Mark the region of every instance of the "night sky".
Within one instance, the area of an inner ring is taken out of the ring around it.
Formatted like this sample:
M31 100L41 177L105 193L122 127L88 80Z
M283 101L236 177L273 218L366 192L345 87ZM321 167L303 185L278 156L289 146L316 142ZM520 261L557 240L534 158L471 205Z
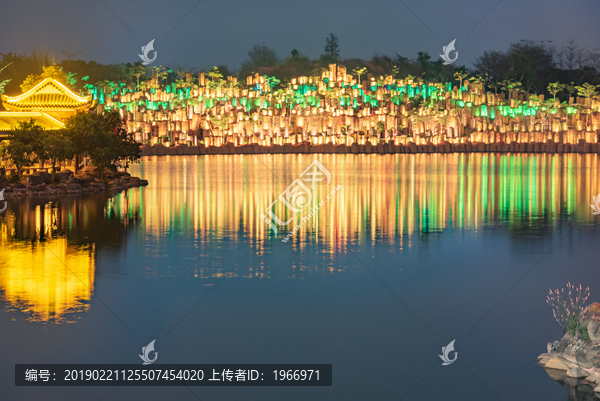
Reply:
M375 52L393 55L397 53L410 58L415 57L419 51L428 51L433 60L438 59L444 45L455 39L459 58L455 64L471 66L471 62L485 50L506 50L509 44L523 39L551 41L560 48L571 37L581 46L589 49L600 48L600 0L540 0L528 1L506 0L457 1L381 0L278 1L268 0L193 0L171 1L143 0L128 1L108 0L3 0L0 15L0 53L30 53L34 49L48 50L57 54L66 45L83 52L76 57L105 64L137 61L142 46L154 39L158 57L153 64L196 68L224 64L236 71L252 46L263 43L277 51L280 57L288 57L293 47L311 58L317 58L323 51L326 36L332 31L339 37L341 58L371 58Z

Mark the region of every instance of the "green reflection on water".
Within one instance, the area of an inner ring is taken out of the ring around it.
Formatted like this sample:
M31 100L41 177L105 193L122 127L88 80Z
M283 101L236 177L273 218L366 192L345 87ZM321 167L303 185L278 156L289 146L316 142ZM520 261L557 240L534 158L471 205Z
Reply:
M64 320L69 313L85 310L93 293L96 254L106 247L124 247L128 230L144 240L144 246L151 251L167 241L193 241L199 250L217 246L226 238L229 244L249 244L261 255L277 244L298 252L319 243L319 251L334 256L352 246L376 246L377 242L394 244L400 250L417 245L424 236L437 235L443 240L446 232L460 230L476 232L486 227L497 226L505 228L515 240L534 231L538 235L551 235L554 227L566 221L575 221L582 227L595 223L589 204L593 196L600 191L598 179L598 157L594 155L535 155L451 154L445 155L234 155L147 157L131 171L149 181L149 187L133 189L115 196L71 197L51 202L35 198L10 201L7 211L0 217L0 294L10 307L27 312L34 321ZM294 221L276 236L259 216L316 158L331 172L332 184L316 186L315 202L323 201L334 186L341 185L341 189L284 245L280 241L287 232L300 223L307 213L294 214L280 205L274 212Z

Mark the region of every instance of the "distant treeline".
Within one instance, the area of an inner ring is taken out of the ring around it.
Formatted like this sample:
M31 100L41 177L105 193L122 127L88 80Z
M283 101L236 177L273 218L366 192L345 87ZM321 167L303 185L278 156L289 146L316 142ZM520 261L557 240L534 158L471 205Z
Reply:
M444 65L441 59L434 60L427 52L419 52L414 59L398 55L375 54L370 60L340 58L337 37L332 34L326 39L325 53L313 61L294 48L288 57L281 59L274 50L264 45L255 45L249 52L238 73L233 73L225 66L216 66L222 76L235 76L241 81L256 73L276 77L283 89L294 77L319 75L322 69L333 63L344 65L349 73L366 76L369 72L375 76L382 75L402 79L408 76L420 77L424 82L456 82L455 72L468 72L485 77L489 91L497 91L501 81L508 80L520 82L524 91L531 93L550 95L547 91L548 84L555 82L568 85L581 85L585 83L600 85L600 50L591 51L580 47L571 40L560 49L546 42L521 41L510 45L506 51L486 51L474 61L472 67ZM0 91L13 96L22 92L22 85L30 76L43 74L43 68L54 65L62 69L66 77L64 81L78 92L85 93L86 85L116 82L136 83L151 78L151 69L142 66L141 62L105 65L93 61L73 60L77 53L69 49L62 53L62 59L48 52L34 51L31 55L10 53L0 53ZM214 69L197 68L193 69L174 65L167 66L165 80L167 84L181 80L191 71L197 81L198 72L207 72ZM558 97L567 98L569 93L562 93Z

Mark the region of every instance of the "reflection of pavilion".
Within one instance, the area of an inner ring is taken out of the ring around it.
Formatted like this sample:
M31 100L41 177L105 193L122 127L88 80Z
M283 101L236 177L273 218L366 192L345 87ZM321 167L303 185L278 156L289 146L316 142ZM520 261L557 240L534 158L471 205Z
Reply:
M18 310L27 314L29 320L38 322L55 321L64 321L69 313L87 311L94 287L95 267L95 248L94 244L72 245L61 231L70 225L79 224L84 217L74 209L62 210L38 199L28 199L17 205L9 205L9 216L14 212L15 219L0 219L0 299L6 302L8 309Z
M3 244L2 256L0 260L0 289L4 299L11 308L15 308L27 314L31 321L63 321L68 313L87 311L93 290L94 276L95 267L92 248L89 250L68 246L66 238L58 238L47 242L40 246L36 246L32 249L30 245L10 244Z
M46 78L28 91L18 96L12 97L1 95L2 104L8 111L4 112L0 112L0 135L4 134L19 123L33 119L36 123L46 129L58 129L64 126L63 120L73 115L78 111L86 111L92 106L92 96L84 97L78 96L61 83L51 78Z

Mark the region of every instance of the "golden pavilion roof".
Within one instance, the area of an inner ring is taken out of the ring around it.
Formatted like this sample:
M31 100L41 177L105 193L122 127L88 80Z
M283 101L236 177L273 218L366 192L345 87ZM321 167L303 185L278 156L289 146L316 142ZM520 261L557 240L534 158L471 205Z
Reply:
M46 78L29 90L21 95L12 97L4 95L0 95L2 104L7 110L14 111L34 111L68 113L73 113L79 110L86 110L90 108L92 104L92 96L82 97L75 94L63 84L51 78Z

